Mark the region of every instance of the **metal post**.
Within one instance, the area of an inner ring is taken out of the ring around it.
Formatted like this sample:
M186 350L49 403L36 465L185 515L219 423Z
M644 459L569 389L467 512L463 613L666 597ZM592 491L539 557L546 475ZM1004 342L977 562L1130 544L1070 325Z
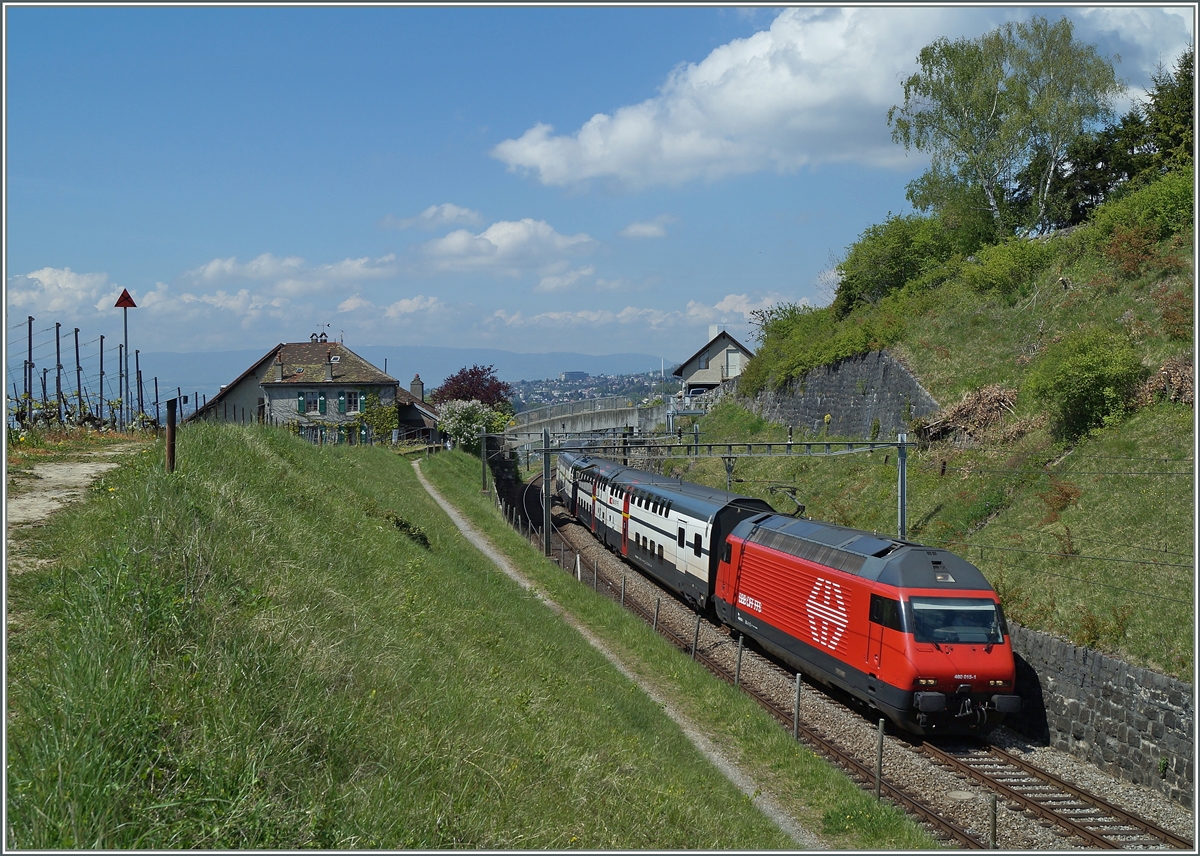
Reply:
M594 591L598 591L598 557L594 562L594 586L593 584Z
M33 374L34 368L32 342L32 329L34 318L33 316L28 316L27 354L25 378L25 389L27 408L27 419L31 421L33 408L32 402L33 398Z
M906 444L906 434L902 433L898 435L898 539L903 541L906 537L906 461L907 457Z
M137 404L137 415L144 413L143 400L142 378L140 368L140 350L135 350L135 372Z
M56 322L55 327L56 369L56 407L58 415L58 421L61 425L64 417L63 411L62 390L62 371L61 354L60 335L61 323Z
M81 372L79 345L79 328L74 328L74 339L77 382L77 420L78 424L82 424L83 405L82 393Z
M105 403L103 389L104 373L104 341L105 337L102 334L99 338L100 343L99 360L99 411L98 415L102 426L104 417L104 405Z
M798 730L802 680L802 675L798 670L795 677L795 697L793 717L793 738L798 740Z
M878 801L881 797L881 783L885 720L881 717L878 722L877 743L877 751L875 775L875 796Z
M129 389L130 378L129 376L128 357L129 350L128 343L128 329L127 316L128 308L123 306L124 344L124 355L122 363L123 368L122 403L122 422L123 428L127 423L126 413L132 410Z
M487 467L486 456L487 458L486 439L487 435L486 428L481 428L481 450L480 454L481 458L481 493L488 493Z
M543 428L543 529L544 553L548 558L551 554L551 491L550 442L550 433L548 428Z
M118 344L119 382L118 386L119 398L121 403L118 421L118 430L124 431L126 418L125 411L127 400L124 393L125 387L124 369L125 363L123 346Z
M738 642L738 648L735 669L735 688L740 685L740 675L743 651L744 649L744 635L739 633Z
M697 611L693 640L691 659L695 661L698 645L698 639L701 621L701 614Z
M989 849L997 849L997 797L994 792L990 794L989 819Z
M169 399L167 404L165 468L167 474L173 473L175 469L175 444L176 422L176 408L178 399Z
M621 580L620 601L622 607L624 607L625 601L626 578L623 573Z
M155 401L156 417L155 416L156 425L159 424L159 399L158 380L156 375L154 379Z
M579 553L577 552L576 556L575 571L576 580L581 582L582 578L581 573L581 558Z
M657 598L656 601L654 614L653 621L653 628L656 633L657 629L659 616L661 602L661 598Z

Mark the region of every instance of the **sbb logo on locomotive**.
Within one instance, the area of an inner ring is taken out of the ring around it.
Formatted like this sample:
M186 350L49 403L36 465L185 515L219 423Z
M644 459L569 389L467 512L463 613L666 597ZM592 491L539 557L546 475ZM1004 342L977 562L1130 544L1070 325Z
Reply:
M836 583L818 577L806 602L812 639L818 644L829 649L836 649L848 623L848 615L840 586Z

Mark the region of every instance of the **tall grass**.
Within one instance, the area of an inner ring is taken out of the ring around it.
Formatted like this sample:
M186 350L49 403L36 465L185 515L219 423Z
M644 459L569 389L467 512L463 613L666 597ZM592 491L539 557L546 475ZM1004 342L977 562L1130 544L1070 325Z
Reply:
M791 814L833 846L870 850L931 849L936 842L891 805L877 803L836 769L799 744L748 696L714 677L700 664L693 662L656 634L641 620L544 559L505 523L489 496L479 491L478 460L458 452L437 455L423 463L423 471L535 584L598 635L637 673L646 678L726 753L740 762Z
M139 455L95 484L89 502L60 514L26 546L51 563L10 579L9 608L22 616L8 650L7 846L14 848L615 848L785 848L793 845L692 748L676 726L576 634L467 545L415 482L410 463L379 448L310 446L273 429L199 424L180 432L177 473L164 475L160 445Z

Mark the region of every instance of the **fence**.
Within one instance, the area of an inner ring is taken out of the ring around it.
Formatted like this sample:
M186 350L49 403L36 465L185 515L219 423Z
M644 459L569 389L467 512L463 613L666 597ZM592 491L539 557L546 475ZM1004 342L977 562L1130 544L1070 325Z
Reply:
M128 355L118 337L101 334L86 340L80 328L69 328L58 322L40 328L32 315L24 322L6 328L7 425L14 428L86 426L106 430L153 429L160 424L167 399L183 396L182 388L161 385L158 375L148 377L141 364L140 349ZM191 399L194 413L205 403L195 391Z

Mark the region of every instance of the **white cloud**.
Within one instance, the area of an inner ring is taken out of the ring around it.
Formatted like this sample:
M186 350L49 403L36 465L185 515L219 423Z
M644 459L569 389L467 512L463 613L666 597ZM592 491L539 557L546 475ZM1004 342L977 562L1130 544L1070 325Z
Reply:
M592 276L595 270L593 265L569 271L561 274L551 274L544 276L534 290L538 292L558 292L568 290L580 280Z
M476 225L482 220L478 211L460 207L451 203L442 204L430 206L418 215L414 217L399 219L389 214L379 222L380 228L406 229L415 226L425 229L434 229L450 225Z
M442 308L446 305L437 298L418 294L416 297L403 299L395 302L386 309L384 314L386 318L395 319L408 315L412 315L422 312L426 312Z
M273 295L287 299L309 294L316 294L335 288L341 289L348 283L376 280L393 276L397 273L396 255L390 254L374 259L369 257L351 258L312 267L301 257L293 256L281 258L265 252L249 262L241 263L234 257L213 260L182 275L181 281L195 286L214 286L238 283L260 283Z
M596 242L584 233L568 236L560 234L545 222L526 218L519 221L498 221L477 235L464 228L424 244L423 251L436 270L453 272L486 271L516 276L529 271L545 270L548 265L561 264L564 256L585 252L593 248Z
M669 215L661 215L651 221L631 223L618 233L623 237L632 238L661 238L666 236L665 225L674 222L675 218Z
M374 304L369 301L362 298L358 293L338 304L337 309L337 313L351 312L360 309L374 309Z
M42 313L64 313L70 317L77 317L83 308L99 310L112 307L120 293L121 289L110 284L106 273L76 273L68 267L61 269L46 267L27 274L10 277L6 284L6 302L10 309L17 308L28 314L38 315ZM111 293L112 301L106 300Z
M1027 8L934 6L925 8L875 6L838 8L790 7L779 14L767 29L717 48L699 63L681 64L671 73L654 98L607 113L597 113L572 134L556 135L549 124L537 123L518 138L501 141L490 153L514 171L534 173L543 184L564 186L605 178L630 188L704 180L765 170L791 172L808 165L845 162L887 167L913 166L904 149L891 141L885 112L902 98L900 80L915 69L916 54L936 37L976 36L1007 20L1026 19L1033 13ZM1077 24L1076 37L1089 42L1109 36L1116 53L1133 43L1143 69L1151 46L1172 45L1167 63L1190 34L1190 22L1161 8L1068 10Z

